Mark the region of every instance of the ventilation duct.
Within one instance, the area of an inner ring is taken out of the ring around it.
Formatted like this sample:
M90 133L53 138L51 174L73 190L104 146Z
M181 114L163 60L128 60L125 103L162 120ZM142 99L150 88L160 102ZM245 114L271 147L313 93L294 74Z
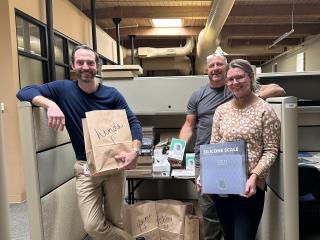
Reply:
M169 48L160 48L142 47L138 48L138 54L137 52L138 57L143 58L151 58L166 57L170 57L170 56L174 57L181 56L185 56L191 53L194 47L194 42L193 38L187 38L185 46L181 47Z
M165 70L175 70L179 71L181 75L190 75L191 69L191 62L189 58L185 56L181 57L171 57L153 58L149 58L143 59L143 68L144 72L150 71Z
M206 25L204 29L202 29L198 37L197 48L197 53L195 66L196 74L204 74L206 69L206 57L211 54L215 51L219 43L218 37L227 18L234 4L235 0L214 0L212 3Z
M153 58L170 57L185 56L191 53L194 47L194 40L193 38L189 38L186 40L186 44L182 47L166 48L157 48L145 47L141 47L136 50L134 50L134 56L140 58ZM130 49L122 48L123 54L123 59L131 57L131 51Z

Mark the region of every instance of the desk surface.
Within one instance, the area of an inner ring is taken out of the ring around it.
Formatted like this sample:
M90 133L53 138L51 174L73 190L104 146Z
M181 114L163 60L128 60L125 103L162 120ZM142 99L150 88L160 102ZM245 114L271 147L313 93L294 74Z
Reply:
M320 172L320 153L318 152L302 152L304 153L299 153L298 164L301 165L310 165L315 166Z
M162 179L166 180L166 179L170 180L171 179L178 179L193 180L196 178L193 176L188 177L184 176L155 176L151 174L146 175L142 175L130 174L130 172L126 172L126 179L157 179L161 180Z
M194 171L187 170L183 169L172 169L171 174L170 176L167 176L171 173L167 172L163 172L166 174L161 175L160 172L155 174L152 173L152 169L151 166L139 166L136 168L131 170L127 170L125 171L126 179L195 179L194 172Z

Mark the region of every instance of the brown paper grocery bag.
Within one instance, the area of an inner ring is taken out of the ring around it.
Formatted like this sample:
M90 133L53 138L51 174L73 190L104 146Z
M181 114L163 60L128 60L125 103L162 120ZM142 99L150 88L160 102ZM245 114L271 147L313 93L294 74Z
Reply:
M86 119L83 120L83 129L86 153L87 161L91 176L111 174L118 171L120 164L114 157L121 152L128 152L132 151L132 138L130 128L125 110L98 110L94 111L86 112Z
M184 236L184 240L199 240L199 233L200 235L199 226L199 217L192 215L186 215L185 218L185 223Z
M94 161L93 156L92 146L91 142L87 125L87 123L86 119L82 119L83 133L84 136L85 150L87 161Z
M135 238L142 236L149 240L160 240L160 238L157 220L157 216L156 209L154 201L143 201L137 203L133 205L126 205L124 215L124 224L125 230L131 234Z
M192 203L188 202L183 202L175 200L159 200L157 201L156 202L156 206L158 221L158 225L159 229L164 231L165 232L170 232L176 234L178 238L180 234L184 234L184 226L185 220L184 218L186 214L192 214L193 212L193 208ZM162 234L162 231L160 231L160 235L161 239L163 238L161 234Z
M159 232L160 230L160 240L184 240L184 238L183 234L171 233L173 232L162 230L160 228Z

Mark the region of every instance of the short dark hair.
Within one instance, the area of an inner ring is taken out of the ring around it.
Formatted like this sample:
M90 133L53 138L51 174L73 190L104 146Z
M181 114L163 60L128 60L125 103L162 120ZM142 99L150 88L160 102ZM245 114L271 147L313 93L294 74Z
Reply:
M91 48L86 45L79 45L75 47L72 52L71 57L71 62L73 65L75 60L74 56L76 51L80 49L83 49L88 50L94 53L95 57L95 60L96 64L99 64L99 57L97 53Z

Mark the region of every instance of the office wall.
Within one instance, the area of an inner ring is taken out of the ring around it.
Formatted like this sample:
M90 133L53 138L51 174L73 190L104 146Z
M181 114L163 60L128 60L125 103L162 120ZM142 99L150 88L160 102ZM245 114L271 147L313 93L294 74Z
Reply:
M303 44L295 49L295 51L292 51L287 54L285 54L263 66L262 67L262 71L263 73L268 72L272 72L272 65L276 64L277 62L277 66L278 72L296 72L297 53L298 54L304 51L305 57L305 71L319 71L320 69L320 63L319 59L320 51L320 35L318 35L313 38L307 41Z
M79 42L87 45L92 46L91 25L90 19L86 17L83 13L67 0L52 0L53 10L53 22L55 30L56 30ZM14 7L24 12L42 22L46 24L45 1L43 0L14 0ZM101 29L98 26L96 30L97 38L97 51L102 55L110 59L111 60L116 61L116 44L114 40L107 34Z
M4 131L4 152L5 166L8 178L8 198L10 202L22 202L25 198L25 192L23 167L23 163L21 159L19 126L18 121L18 102L15 95L19 88L19 81L18 58L16 34L15 9L19 10L46 24L45 4L45 0L0 0L0 25L1 29L0 40L0 50L1 54L0 63L1 69L0 86L0 102L5 103L5 111L3 115ZM54 29L79 42L92 46L91 27L91 21L67 0L53 0L53 19ZM113 61L116 61L116 45L114 40L100 29L97 27L97 44L99 53Z
M5 103L5 110L3 114L4 144L3 148L4 152L4 157L5 167L7 174L7 178L8 200L12 202L18 202L25 199L25 194L24 181L20 148L18 120L18 110L17 101L15 97L15 94L19 88L18 62L17 53L17 47L15 35L15 27L14 6L11 0L0 0L0 24L1 28L0 41L0 50L1 54L0 61L1 70L0 85L0 102Z

